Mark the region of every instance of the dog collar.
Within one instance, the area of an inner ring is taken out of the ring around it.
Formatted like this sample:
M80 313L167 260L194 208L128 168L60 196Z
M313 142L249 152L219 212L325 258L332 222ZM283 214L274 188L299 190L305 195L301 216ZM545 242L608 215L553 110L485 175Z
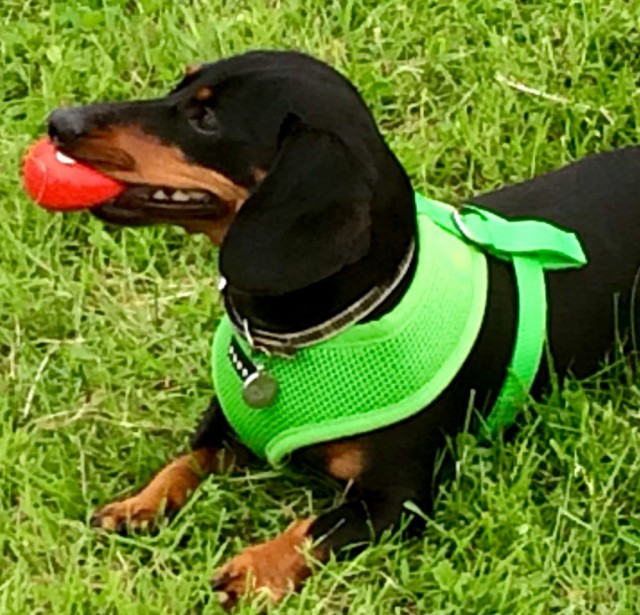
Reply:
M227 313L237 333L245 338L253 350L272 355L292 357L296 350L316 344L336 335L365 318L381 305L403 281L409 270L415 254L415 241L412 239L404 256L393 275L390 279L372 288L356 301L342 311L323 322L310 328L291 333L280 333L270 332L249 326L248 321L239 314L230 298L225 295L225 304Z
M514 422L518 407L526 398L542 357L546 328L546 301L544 270L583 266L586 260L576 235L537 220L508 220L478 207L466 206L459 210L416 194L419 236L415 273L408 290L393 310L377 320L352 326L323 341L297 350L293 359L255 351L242 333L235 330L228 316L223 317L214 338L212 369L217 394L224 414L239 437L255 453L277 463L298 448L371 431L401 421L427 407L448 386L464 364L476 340L485 314L487 287L487 255L513 262L518 290L518 326L513 354L507 377L484 427L489 434ZM265 388L258 387L255 398L247 400L245 385L261 380Z

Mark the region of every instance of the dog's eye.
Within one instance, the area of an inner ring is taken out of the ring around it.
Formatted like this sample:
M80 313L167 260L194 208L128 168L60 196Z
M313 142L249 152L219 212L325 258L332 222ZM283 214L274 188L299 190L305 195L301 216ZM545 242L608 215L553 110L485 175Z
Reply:
M191 118L191 122L198 131L213 135L219 131L219 124L216 116L212 108L204 107L196 116Z

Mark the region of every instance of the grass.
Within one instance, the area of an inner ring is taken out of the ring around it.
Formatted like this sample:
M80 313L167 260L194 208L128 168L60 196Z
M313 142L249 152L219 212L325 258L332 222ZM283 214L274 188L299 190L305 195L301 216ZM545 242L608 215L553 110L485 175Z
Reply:
M311 492L309 480L268 470L210 479L177 519L154 535L100 536L86 523L93 508L141 484L183 445L209 397L208 344L219 314L215 252L206 242L172 229L110 230L86 216L52 216L30 205L21 192L17 172L23 148L42 131L46 113L61 103L160 95L179 77L182 65L258 47L302 48L334 64L357 83L418 188L438 198L453 199L535 175L591 153L637 142L640 113L640 7L624 0L453 0L374 1L370 0L184 0L2 0L0 15L5 25L0 36L0 392L0 612L4 614L150 613L214 613L220 610L207 585L214 568L243 545L272 535L294 516L320 510L341 498L321 483ZM350 561L329 563L275 613L603 613L635 613L640 603L640 393L634 373L619 362L584 383L572 382L526 414L523 428L513 441L483 449L467 434L451 445L456 457L454 477L441 488L434 515L421 538L404 541L392 534ZM257 607L246 603L238 612L257 613Z

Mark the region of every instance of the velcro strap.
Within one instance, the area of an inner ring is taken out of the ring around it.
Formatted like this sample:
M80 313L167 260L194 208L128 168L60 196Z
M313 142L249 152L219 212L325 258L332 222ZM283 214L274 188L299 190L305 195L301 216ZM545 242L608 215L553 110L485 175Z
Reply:
M427 214L438 226L495 257L512 262L515 270L518 294L518 313L516 338L507 376L491 412L484 425L484 434L488 435L513 424L520 408L526 400L540 365L546 337L547 305L546 297L545 270L558 270L583 267L588 261L576 234L545 221L534 219L509 219L474 205L464 205L460 210L417 194L416 203L418 210Z
M507 219L496 214L472 205L466 205L461 209L457 210L452 214L453 221L461 235L471 243L483 248L497 257L509 260L517 256L523 256L535 259L544 270L558 270L584 266L587 261L581 245L575 233L560 228L548 222L534 219L525 219L519 220Z
M576 234L545 221L533 219L509 219L474 205L465 205L459 209L443 203L422 197L416 201L419 210L427 214L442 228L464 239L468 242L503 260L510 260L515 256L525 256L535 259L545 270L558 270L581 267L587 263L584 251Z

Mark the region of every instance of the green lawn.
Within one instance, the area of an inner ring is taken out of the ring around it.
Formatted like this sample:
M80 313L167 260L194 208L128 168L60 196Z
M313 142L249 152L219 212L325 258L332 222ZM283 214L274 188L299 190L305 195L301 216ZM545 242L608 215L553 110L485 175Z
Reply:
M53 216L32 206L21 192L17 170L24 147L41 132L47 112L61 103L144 97L163 93L181 74L183 64L260 47L304 49L334 64L356 83L372 107L384 133L419 188L436 197L452 199L535 175L590 153L637 142L640 113L640 5L632 0L395 0L173 0L1 0L0 11L0 211L0 614L214 613L220 610L207 585L215 567L246 544L273 535L295 516L321 510L341 498L324 482L258 468L249 474L210 478L179 517L153 535L103 536L89 529L88 520L95 507L139 485L182 447L209 398L208 345L219 314L216 289L216 253L205 241L169 228L112 231L85 215ZM620 360L588 382L572 384L528 412L522 432L510 443L482 449L470 434L451 444L457 459L454 478L442 486L434 514L421 538L405 541L391 535L350 561L332 561L312 578L303 591L274 610L280 613L472 613L632 613L640 611L640 389L628 364ZM258 613L249 603L238 611Z

